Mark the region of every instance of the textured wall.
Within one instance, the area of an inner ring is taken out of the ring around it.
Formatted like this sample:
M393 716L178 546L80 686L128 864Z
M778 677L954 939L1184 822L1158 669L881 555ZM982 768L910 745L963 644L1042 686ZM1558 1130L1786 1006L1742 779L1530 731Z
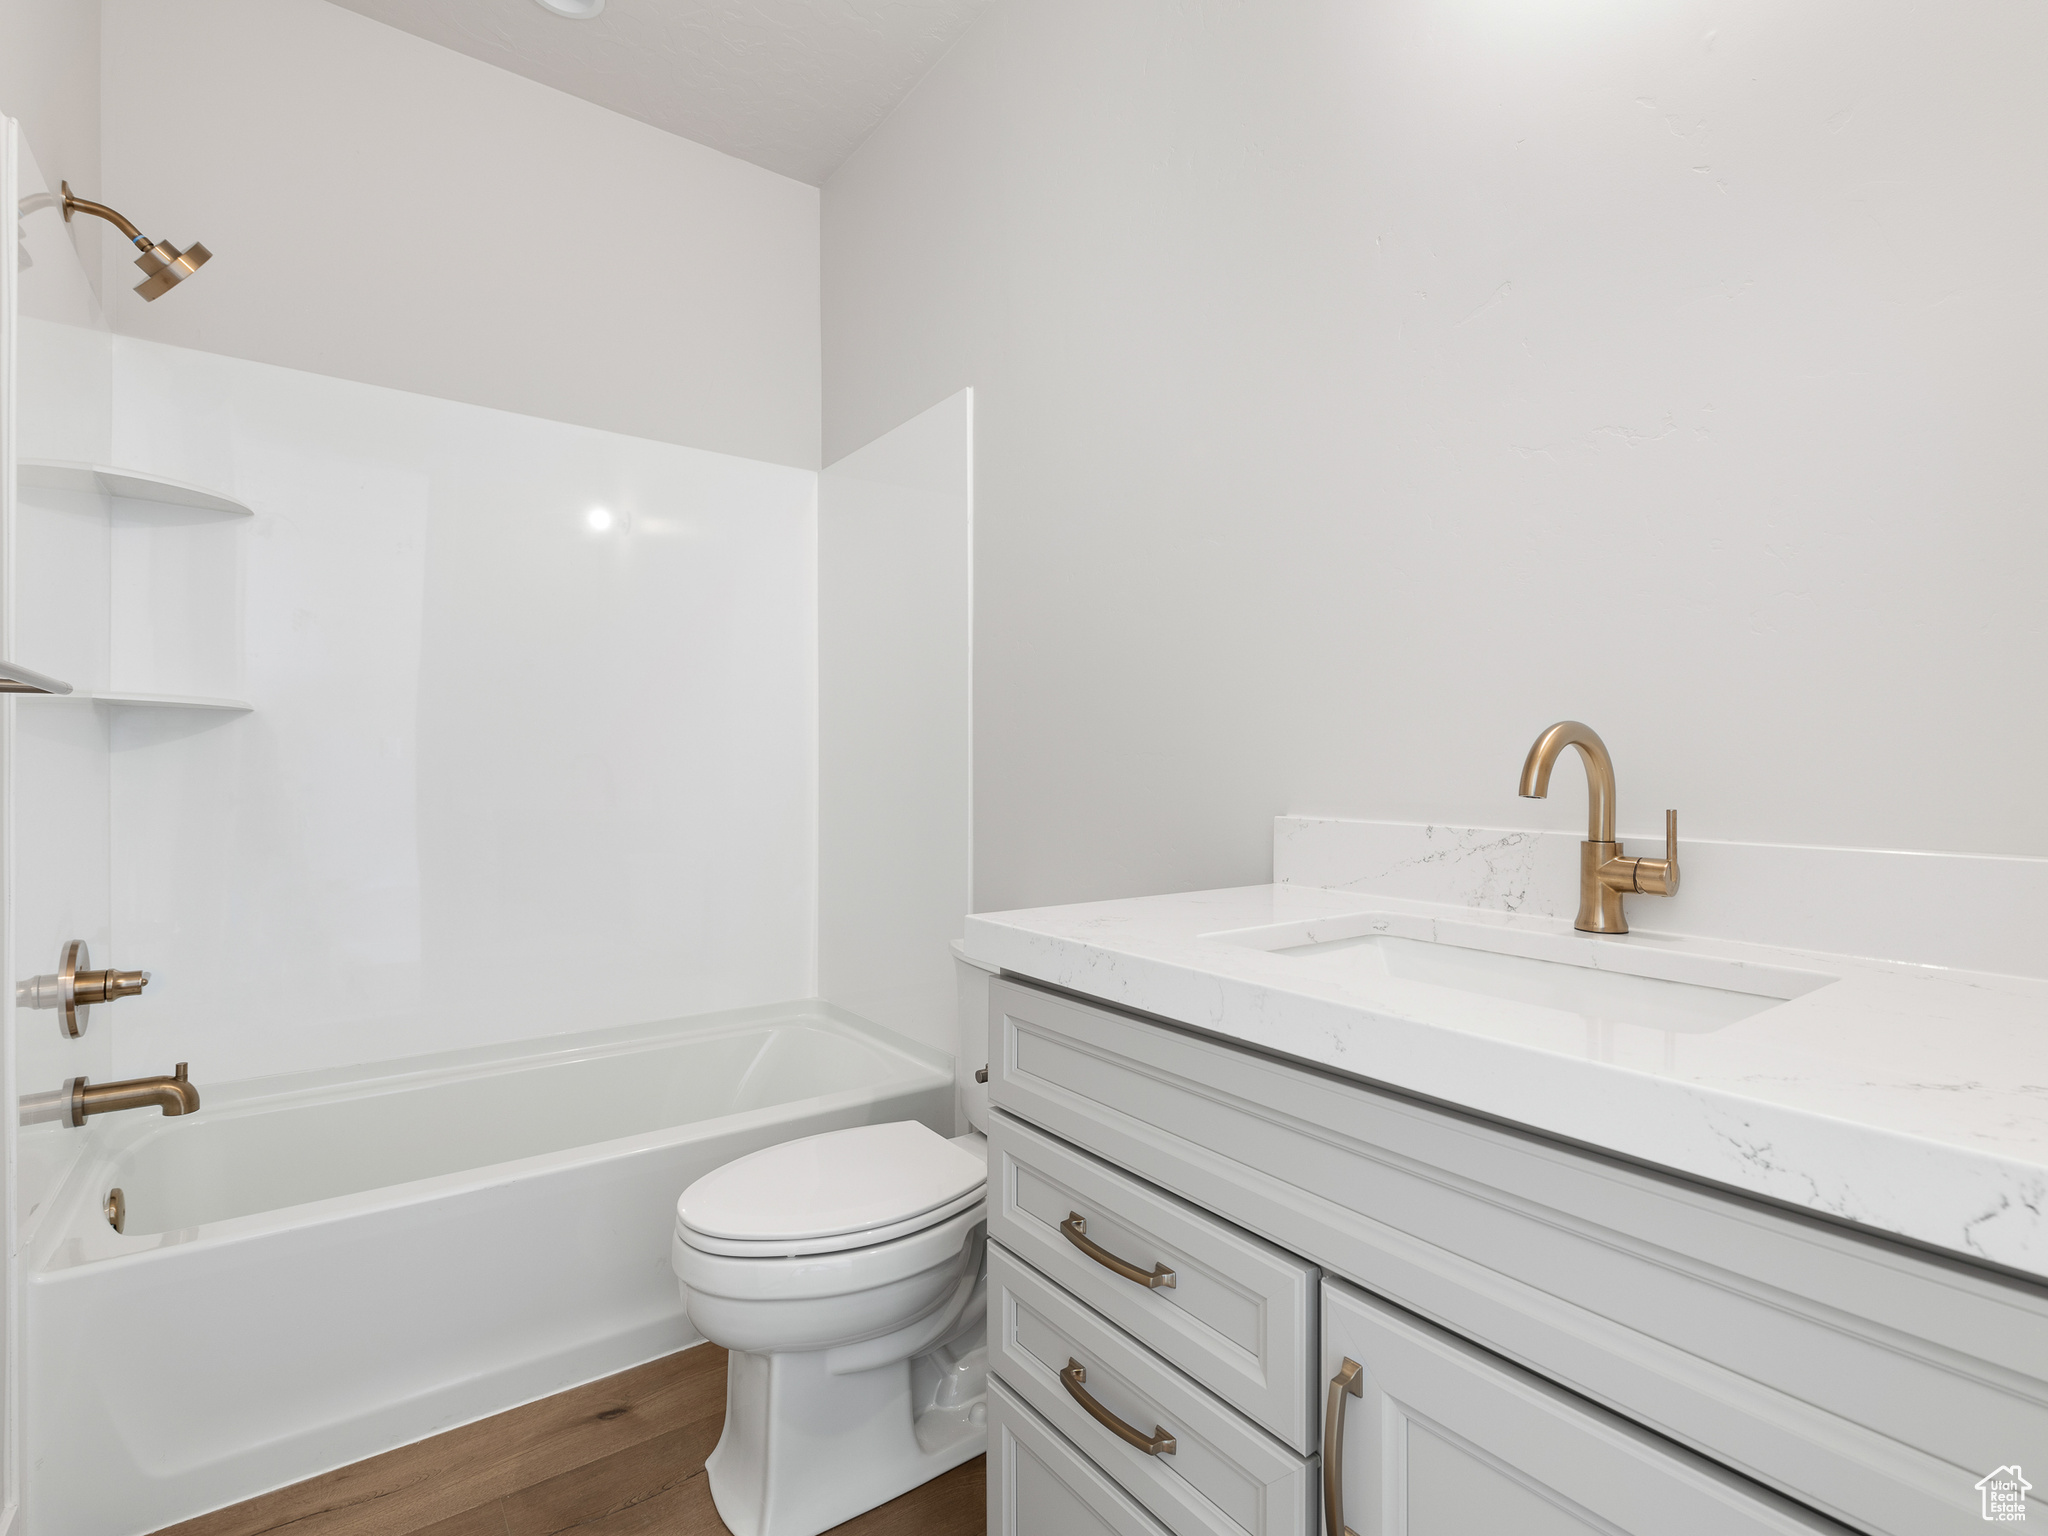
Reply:
M2022 194L2048 171L2048 13L2013 0L1968 7L1706 0L1638 7L1569 0L1314 0L1286 5L1002 0L825 188L826 457L966 383L977 389L976 869L982 908L1263 880L1276 812L1568 828L1586 814L1574 766L1543 805L1514 798L1520 758L1540 726L1575 715L1603 730L1618 760L1623 831L1651 833L1669 803L1701 837L2048 854L2040 680L2048 652L2039 458L2048 202Z

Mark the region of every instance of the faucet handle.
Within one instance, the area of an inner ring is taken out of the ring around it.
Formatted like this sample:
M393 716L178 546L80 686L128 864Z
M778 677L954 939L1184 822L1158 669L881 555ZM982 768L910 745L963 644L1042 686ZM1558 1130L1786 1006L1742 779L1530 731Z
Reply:
M1675 809L1666 809L1665 857L1661 859L1640 859L1636 861L1635 889L1640 893L1667 896L1676 895L1680 884L1677 830L1677 813Z

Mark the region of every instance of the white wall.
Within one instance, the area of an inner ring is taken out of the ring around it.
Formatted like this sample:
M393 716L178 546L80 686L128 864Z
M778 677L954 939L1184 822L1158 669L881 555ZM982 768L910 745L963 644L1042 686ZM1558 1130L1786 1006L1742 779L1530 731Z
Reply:
M116 330L147 339L798 467L818 463L817 190L317 0L106 0L104 32L104 196L154 238L207 243L215 259L194 282L152 305L125 291L139 279L119 238L107 241L109 311Z
M825 188L826 457L967 382L976 386L976 872L980 908L1265 879L1271 815L1286 812L1560 828L1584 824L1576 777L1540 806L1513 797L1521 756L1542 725L1574 715L1603 730L1618 760L1623 831L1649 832L1668 803L1700 837L2048 854L2040 680L2048 649L2038 443L2048 331L2048 202L2026 194L2048 168L2048 12L2016 0L1961 7L1754 0L1397 0L1232 6L1003 0Z
M956 985L950 941L959 936L972 893L972 395L963 390L831 465L819 478L820 810L819 992L825 999L950 1054L955 1050Z
M47 174L52 188L67 179L81 196L93 197L100 178L100 0L0 0L0 114L16 118L29 152ZM90 271L89 282L97 284L101 223L95 219L74 220L67 232Z
M115 1069L125 1076L188 1060L200 1084L804 997L814 992L816 742L815 475L796 470L119 337L115 371L116 460L239 493L257 512L225 533L238 537L248 715L112 710L113 941L124 963L156 972L149 992L115 1010ZM159 658L156 689L203 693L209 680L168 677ZM202 519L163 529L158 542L224 531ZM154 579L192 581L191 562L169 557ZM604 533L587 525L594 506L618 520Z

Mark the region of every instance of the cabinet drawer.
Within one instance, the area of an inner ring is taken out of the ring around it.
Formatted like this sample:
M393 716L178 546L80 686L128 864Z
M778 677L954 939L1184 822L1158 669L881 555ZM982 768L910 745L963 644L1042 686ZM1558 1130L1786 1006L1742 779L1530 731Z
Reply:
M989 1438L987 1529L991 1536L1167 1536L1166 1529L997 1380L991 1380L987 1397Z
M1313 1462L1295 1454L1000 1246L990 1244L989 1277L991 1371L1179 1536L1313 1536ZM1171 1436L1172 1449L1152 1454L1133 1446L1090 1412L1067 1382L1075 1364L1082 1370L1078 1391L1138 1436Z
M994 1117L990 1134L990 1235L1304 1455L1315 1449L1314 1369L1317 1268L1005 1115ZM1169 1270L1172 1285L1149 1285L1110 1266L1114 1263L1145 1273Z
M991 990L992 1104L1567 1387L1831 1516L1882 1536L1932 1536L1981 1528L1976 1480L2048 1440L2048 1288L1455 1113L1197 1034L1001 980Z
M1493 1356L1344 1285L1324 1282L1324 1371L1332 1417L1325 1454L1338 1470L1325 1489L1344 1506L1325 1521L1331 1531L1354 1529L1358 1536L1466 1536L1477 1531L1539 1536L1842 1536L1843 1529Z

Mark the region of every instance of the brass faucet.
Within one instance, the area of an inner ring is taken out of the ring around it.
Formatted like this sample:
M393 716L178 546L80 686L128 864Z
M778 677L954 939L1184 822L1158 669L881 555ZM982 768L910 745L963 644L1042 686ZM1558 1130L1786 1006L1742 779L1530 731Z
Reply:
M1519 795L1530 798L1546 798L1553 765L1566 746L1576 747L1584 761L1589 788L1589 832L1581 847L1580 904L1574 927L1580 931L1613 934L1629 932L1621 901L1625 894L1675 895L1680 882L1675 810L1667 810L1665 858L1651 859L1624 856L1621 844L1615 840L1615 780L1612 762L1603 741L1590 727L1575 721L1562 721L1541 732L1529 751L1521 776Z
M200 1095L187 1078L188 1063L179 1062L173 1075L133 1079L94 1085L85 1077L74 1078L70 1085L69 1122L73 1127L83 1126L89 1116L157 1105L166 1117L194 1113L200 1108Z

